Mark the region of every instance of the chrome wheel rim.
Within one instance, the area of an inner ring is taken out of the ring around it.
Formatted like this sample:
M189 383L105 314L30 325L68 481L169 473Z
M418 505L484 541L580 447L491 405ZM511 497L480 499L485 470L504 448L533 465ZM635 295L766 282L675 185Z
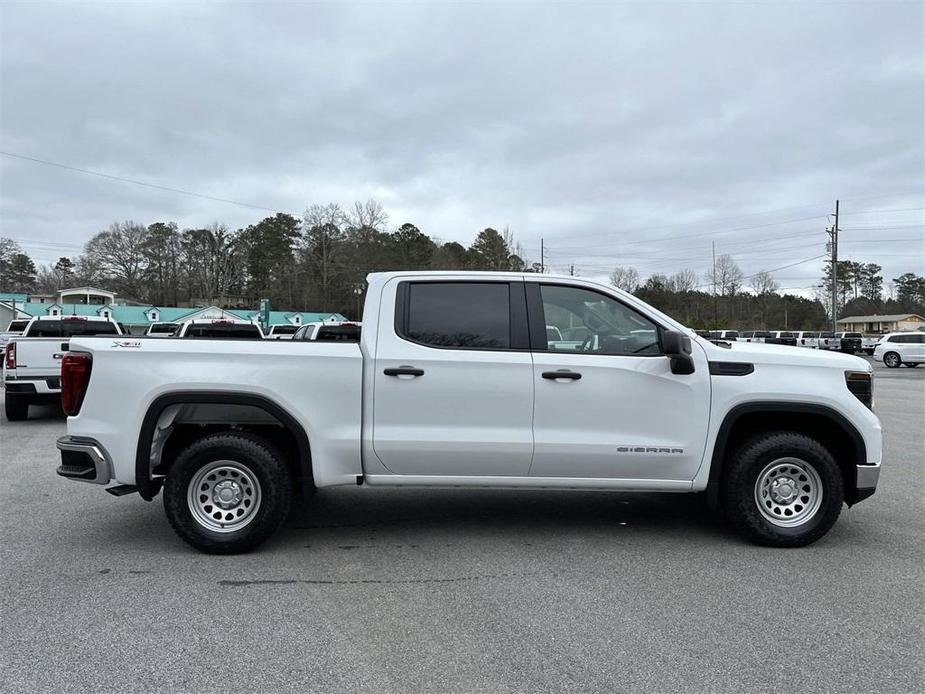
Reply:
M812 518L818 511L822 503L823 493L821 479L813 466L799 458L787 457L777 459L767 465L758 476L755 485L755 501L763 517L770 523L779 527L792 527L800 525Z
M899 361L898 356L892 353L886 355L885 360L886 365L891 367L898 365Z
M189 508L193 517L200 526L213 532L228 533L237 531L248 525L255 518L261 503L261 493L259 481L251 470L242 464L234 461L222 460L211 462L198 471L189 484L187 498Z

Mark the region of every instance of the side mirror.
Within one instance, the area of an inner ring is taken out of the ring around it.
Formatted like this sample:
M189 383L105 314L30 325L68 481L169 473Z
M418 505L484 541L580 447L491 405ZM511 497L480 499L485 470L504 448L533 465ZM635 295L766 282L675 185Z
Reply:
M662 333L661 340L662 351L669 359L672 373L682 375L692 374L695 371L694 362L691 356L692 349L690 338L678 331L666 331Z

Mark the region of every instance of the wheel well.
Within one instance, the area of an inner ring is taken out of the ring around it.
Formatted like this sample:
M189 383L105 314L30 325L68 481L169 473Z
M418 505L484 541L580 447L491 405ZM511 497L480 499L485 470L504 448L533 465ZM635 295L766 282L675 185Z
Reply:
M229 393L174 393L157 399L148 410L141 429L136 455L136 485L142 498L150 500L157 494L173 463L181 452L196 440L220 431L243 431L262 437L278 449L292 471L294 484L299 491L308 491L314 487L309 442L302 426L287 412L275 403L261 396Z
M762 406L746 406L730 412L719 431L714 449L707 492L710 504L719 507L719 487L722 480L726 461L735 453L741 443L754 436L768 431L791 431L801 433L818 441L830 451L843 474L846 502L850 505L857 501L856 465L866 463L866 448L860 435L854 427L838 413L821 406L775 403Z

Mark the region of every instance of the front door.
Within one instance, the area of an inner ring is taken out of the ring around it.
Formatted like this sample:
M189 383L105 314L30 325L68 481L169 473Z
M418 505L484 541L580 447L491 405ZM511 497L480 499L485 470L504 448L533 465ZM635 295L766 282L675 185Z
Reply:
M445 476L527 476L533 452L533 370L527 335L523 281L439 281L395 280L395 322L380 325L375 358L373 421L373 448L380 462L393 473L404 475ZM393 305L383 304L383 315L392 315Z
M692 481L702 460L709 422L710 378L705 355L695 346L695 373L687 375L672 374L668 358L661 354L659 343L661 326L621 300L587 287L526 282L531 328L534 339L534 385L536 389L534 419L534 458L530 474L537 477L567 477L670 481ZM537 349L537 321L551 338Z

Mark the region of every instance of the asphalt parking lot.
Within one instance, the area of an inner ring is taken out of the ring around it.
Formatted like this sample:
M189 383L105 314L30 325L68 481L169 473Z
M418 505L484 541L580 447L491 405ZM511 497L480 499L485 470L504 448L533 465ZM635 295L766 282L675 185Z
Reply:
M924 691L925 489L925 368L888 370L877 364L874 396L885 434L884 469L876 496L843 513L833 531L815 545L793 551L750 546L710 517L696 497L589 492L342 489L321 491L265 546L251 555L224 557L200 555L181 542L168 526L160 503L104 494L102 488L57 478L55 441L66 425L54 411L34 409L29 422L0 424L0 528L1 688L7 692L289 692L903 692Z

